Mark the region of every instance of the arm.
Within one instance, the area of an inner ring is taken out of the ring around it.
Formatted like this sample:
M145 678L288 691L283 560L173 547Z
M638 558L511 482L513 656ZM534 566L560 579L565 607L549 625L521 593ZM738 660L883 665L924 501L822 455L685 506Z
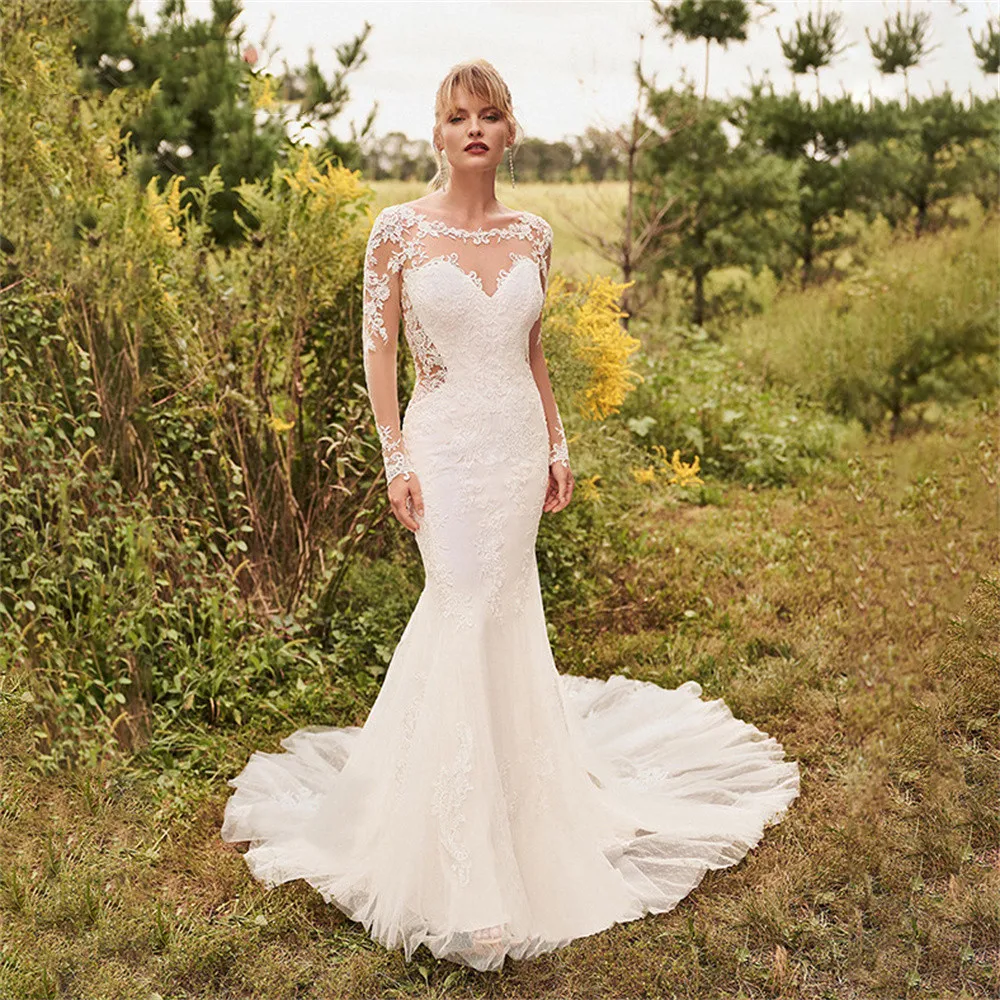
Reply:
M387 484L401 473L407 480L413 469L402 442L397 389L397 349L400 315L400 274L404 257L401 234L394 230L391 215L384 209L376 218L369 236L364 262L363 331L363 350L366 384L381 445Z
M401 271L406 254L403 235L393 213L384 209L375 220L367 244L364 263L363 318L362 326L364 366L367 390L372 406L381 446L390 503L395 517L408 529L416 531L420 528L416 517L423 515L422 493L402 440L397 389L397 349L401 307Z
M529 362L542 402L548 429L549 445L549 482L542 510L550 513L562 510L569 503L573 493L574 479L570 466L566 439L548 372L541 343L541 314L529 333ZM552 236L551 229L546 223L543 247L544 270L541 276L543 291L547 291L551 254Z
M530 331L529 340L529 362L542 402L548 428L550 448L549 461L550 467L558 463L568 470L569 464L568 449L562 424L548 372L541 341L541 314ZM547 289L549 269L551 262L552 236L550 227L546 227L544 247L544 257L545 265L542 277L543 291Z

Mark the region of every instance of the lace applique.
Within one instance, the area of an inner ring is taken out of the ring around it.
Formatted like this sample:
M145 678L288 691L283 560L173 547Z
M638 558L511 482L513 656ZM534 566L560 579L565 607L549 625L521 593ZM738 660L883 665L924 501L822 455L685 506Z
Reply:
M531 578L532 568L536 565L534 548L525 551L518 571L511 584L512 590L512 617L519 617L523 611Z
M550 225L543 219L528 213L522 213L521 218L503 226L477 230L466 230L450 226L438 220L432 220L408 204L394 206L392 213L395 217L395 230L401 234L412 227L417 227L412 241L420 248L421 259L426 260L427 256L419 242L421 237L434 237L445 236L475 245L486 245L503 238L519 239L531 244L532 250L530 257L539 267L543 291L547 288L548 272L548 254L552 245L552 233ZM482 283L477 273L462 270L469 274L482 290ZM450 258L454 255L442 255Z
M399 317L398 300L394 302L393 288L405 261L412 252L412 248L403 238L403 227L392 212L382 212L376 219L368 238L364 259L362 337L365 378L379 436L387 483L400 473L407 477L414 469L407 455L399 428L398 400L395 395L395 348ZM390 313L390 321L396 329L389 330L386 324L386 309L389 302L395 306ZM388 254L380 248L389 243Z
M419 714L423 699L422 695L413 699L408 705L401 724L401 738L395 770L394 779L394 784L397 791L403 782L410 762L409 752L415 729L417 718Z
M401 272L405 262L413 253L414 247L403 238L406 225L391 212L382 211L378 216L369 235L366 248L364 273L363 344L365 351L371 351L389 342L389 335L384 322L384 308L391 295L390 282L393 275ZM376 255L377 249L387 242L392 244L393 248L385 264L381 265Z
M420 324L404 281L402 291L402 304L405 328L405 334L414 362L416 377L414 388L410 401L410 406L434 389L444 385L447 371L443 358Z
M560 463L569 469L569 461L568 448L562 423L561 418L557 413L555 423L555 440L550 444L549 465Z
M396 433L390 425L376 424L378 434L383 453L386 481L390 482L395 476L402 473L406 478L413 469L406 456L401 434Z
M460 830L467 820L462 811L463 804L472 786L468 777L472 768L472 727L466 722L459 722L456 727L458 736L458 747L455 759L451 766L442 765L434 787L432 814L440 818L440 835L441 843L452 858L451 868L460 884L468 884L470 877L469 851L462 842Z

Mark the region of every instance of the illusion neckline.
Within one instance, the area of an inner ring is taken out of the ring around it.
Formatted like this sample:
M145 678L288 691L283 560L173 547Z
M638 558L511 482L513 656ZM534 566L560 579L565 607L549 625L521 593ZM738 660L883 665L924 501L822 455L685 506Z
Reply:
M495 299L516 269L519 264L526 262L533 263L532 258L528 256L520 255L511 264L509 268L501 269L497 276L497 282L492 292L487 292L483 286L481 276L475 271L467 271L448 256L441 255L433 257L425 263L404 268L404 274L410 274L424 270L438 263L445 263L472 281L474 287L488 300Z
M407 202L399 207L422 219L430 225L436 227L442 231L472 236L481 235L487 235L504 232L514 227L525 223L528 213L523 211L519 213L518 218L504 225L487 228L467 229L450 225L441 220L432 218Z

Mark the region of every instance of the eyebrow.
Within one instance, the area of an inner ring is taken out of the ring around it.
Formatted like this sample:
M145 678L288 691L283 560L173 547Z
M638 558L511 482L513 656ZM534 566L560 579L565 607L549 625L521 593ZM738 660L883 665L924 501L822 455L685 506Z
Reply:
M500 110L494 105L486 105L482 110ZM463 107L458 107L453 110L460 111L467 111L467 109Z

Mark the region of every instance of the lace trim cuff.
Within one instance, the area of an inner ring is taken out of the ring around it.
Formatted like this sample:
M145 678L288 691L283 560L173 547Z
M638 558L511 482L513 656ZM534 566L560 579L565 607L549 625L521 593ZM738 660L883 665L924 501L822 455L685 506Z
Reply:
M415 471L404 449L401 435L389 425L376 424L382 450L387 485L398 474L404 474L404 478L409 478L409 473Z
M556 436L555 440L550 442L549 465L560 463L569 468L569 459L568 448L561 419L557 413L555 430Z
M550 446L549 464L561 463L568 468L570 463L569 462L568 449L565 441L555 443Z
M403 474L404 479L409 479L409 474L414 470L404 452L400 451L388 456L384 456L384 464L387 484L399 474Z

